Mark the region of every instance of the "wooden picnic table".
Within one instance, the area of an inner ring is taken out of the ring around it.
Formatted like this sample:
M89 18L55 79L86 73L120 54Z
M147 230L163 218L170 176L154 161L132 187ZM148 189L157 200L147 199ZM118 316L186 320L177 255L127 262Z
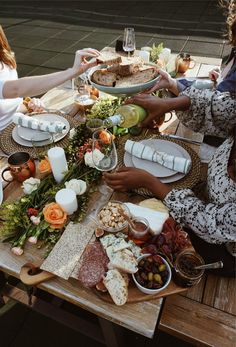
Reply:
M42 290L71 303L94 314L98 317L107 346L120 346L115 337L114 327L121 326L149 338L153 337L160 319L161 319L161 328L166 331L171 333L175 330L174 322L180 334L181 328L174 319L179 319L178 310L174 305L176 295L168 298L164 307L164 316L160 316L164 301L162 298L154 300L135 303L130 303L120 307L114 305L101 300L92 290L84 288L74 279L65 280L56 278L37 286ZM235 305L232 305L232 296L228 299L228 292L225 287L221 288L223 281L220 282L213 277L209 275L200 285L189 290L186 295L177 296L178 302L185 299L190 301L192 305L197 302L202 302L204 297L204 304L209 307L217 307L221 312L225 311L231 315L235 314ZM41 260L43 251L27 244L23 256L17 256L13 255L8 244L0 243L0 270L5 273L13 276L19 278L20 268L27 262L36 262ZM50 91L43 96L46 106L55 109L61 109L73 116L78 117L77 109L73 99L73 93L68 83ZM172 118L170 122L163 124L160 130L168 134L175 134L201 142L203 138L201 134L195 133L183 126L176 118ZM201 73L205 74L206 69L210 70L212 66L216 66L220 64L220 60L216 59L200 57L195 57L197 62L194 69L188 71L187 75L196 76ZM4 192L4 200L10 199L13 200L18 198L23 193L18 182L12 182L5 187ZM103 340L100 332L96 330L92 323L76 322L81 326L84 333L88 330L88 335L93 337L99 341ZM26 304L27 300L26 296L17 288L7 286L4 292L6 296L17 298ZM115 193L114 198L118 200L136 202L144 199L139 196L129 197L123 193ZM32 307L41 312L45 312L38 302L45 306L34 296ZM71 327L75 327L75 323L71 322L67 314L63 313L61 320L69 322ZM48 310L47 314L55 319L60 316L59 311L55 314ZM198 153L200 146L195 144L187 144ZM1 167L6 165L6 159L2 158L0 162ZM222 290L225 296L221 305L219 303L221 300ZM232 281L228 280L226 281L232 285ZM172 311L172 304L174 308L174 314ZM219 288L214 288L219 283ZM218 346L227 346L222 344ZM227 304L227 300L231 301Z

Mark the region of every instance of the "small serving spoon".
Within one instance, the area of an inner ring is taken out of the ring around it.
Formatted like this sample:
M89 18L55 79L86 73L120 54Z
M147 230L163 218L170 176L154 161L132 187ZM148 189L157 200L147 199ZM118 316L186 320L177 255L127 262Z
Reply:
M118 211L120 214L122 216L126 219L132 228L135 229L135 225L134 224L130 217L121 209L119 207Z
M219 262L215 262L213 263L207 264L196 266L195 265L194 269L214 269L223 268L223 262L221 261L217 261Z

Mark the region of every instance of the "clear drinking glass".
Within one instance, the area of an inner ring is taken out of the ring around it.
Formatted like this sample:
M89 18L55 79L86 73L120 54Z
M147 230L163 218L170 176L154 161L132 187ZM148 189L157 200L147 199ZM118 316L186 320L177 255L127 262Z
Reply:
M117 152L115 144L113 140L113 135L108 131L103 129L99 129L93 133L92 154L92 158L94 166L97 170L105 172L114 170L116 168L118 161ZM105 195L110 194L114 191L105 184L102 184L99 189L101 193Z
M128 59L130 56L130 52L134 51L135 49L135 33L134 28L126 28L124 29L123 44L123 50L128 53Z
M99 129L93 133L92 154L93 163L97 170L102 171L110 171L114 169L117 165L118 160L117 157L117 153L115 144L113 140L113 135L108 131L103 129Z

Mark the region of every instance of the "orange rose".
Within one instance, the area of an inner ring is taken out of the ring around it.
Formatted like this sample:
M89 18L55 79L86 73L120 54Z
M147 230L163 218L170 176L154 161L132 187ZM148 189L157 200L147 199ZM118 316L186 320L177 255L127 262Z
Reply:
M41 174L48 174L52 172L50 163L47 156L46 158L45 156L45 159L43 159L39 162L39 166L38 167Z
M114 135L112 135L105 130L104 130L100 132L99 135L99 139L105 144L110 144L113 139L114 139Z
M56 229L61 229L65 224L67 220L67 215L65 211L61 208L59 204L53 202L46 205L45 206L43 210L43 214L45 219L50 225L51 228Z

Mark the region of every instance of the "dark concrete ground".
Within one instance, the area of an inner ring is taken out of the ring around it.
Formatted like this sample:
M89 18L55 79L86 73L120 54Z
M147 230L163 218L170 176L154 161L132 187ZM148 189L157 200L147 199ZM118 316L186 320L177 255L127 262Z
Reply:
M162 42L174 52L184 51L192 54L220 58L228 53L226 41L223 37L225 19L222 15L222 11L218 8L216 0L136 1L38 1L21 1L1 0L0 9L0 23L4 28L10 43L16 55L19 76L42 74L60 70L68 67L72 64L75 50L87 47L92 47L100 49L108 45L114 45L117 39L122 38L123 27L134 26L136 33L137 48ZM100 347L101 345L41 315L35 313L20 305L17 305L0 319L0 347L7 347L61 347L75 345L86 347ZM126 332L127 344L143 347L186 347L190 345L158 331L154 340L150 340L136 334Z
M135 27L136 32L136 48L162 42L174 52L186 51L194 55L203 55L213 57L221 57L228 53L227 43L223 36L225 26L222 12L217 6L217 0L159 1L38 1L21 1L1 0L0 11L0 22L4 28L12 48L15 52L18 64L18 70L20 76L48 73L68 67L72 64L75 50L87 47L93 47L100 50L107 45L114 45L117 39L122 38L123 29L126 25Z

